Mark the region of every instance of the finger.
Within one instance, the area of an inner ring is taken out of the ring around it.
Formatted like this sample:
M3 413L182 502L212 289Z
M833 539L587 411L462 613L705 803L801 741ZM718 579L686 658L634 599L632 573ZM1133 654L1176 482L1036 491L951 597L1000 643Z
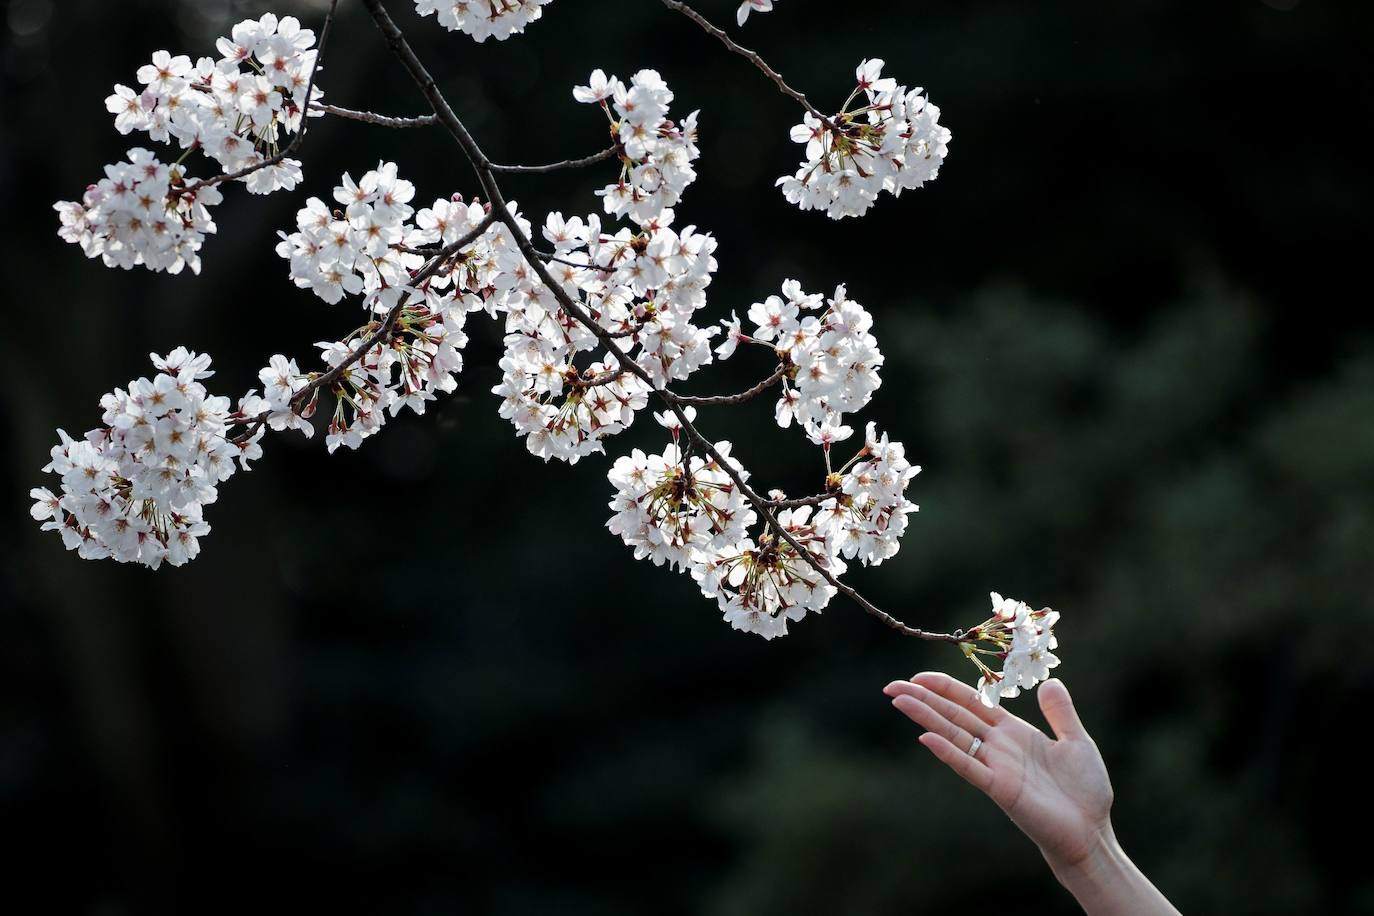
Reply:
M973 743L973 736L963 728L947 719L922 701L904 693L893 700L893 705L910 719L929 731L940 735L967 753Z
M1087 733L1077 713L1070 695L1064 684L1058 678L1045 681L1038 689L1038 703L1057 739L1066 740L1080 739L1087 737Z
M889 685L891 691L890 696L908 695L924 703L945 718L973 736L986 738L990 727L984 720L976 716L964 707L933 692L922 685L904 681L899 681Z
M912 676L911 681L928 689L963 707L987 724L995 726L1008 718L1010 714L999 707L988 707L984 705L973 688L941 672L922 672Z
M939 759L972 785L982 791L987 792L992 780L992 773L989 767L934 732L926 732L917 739Z

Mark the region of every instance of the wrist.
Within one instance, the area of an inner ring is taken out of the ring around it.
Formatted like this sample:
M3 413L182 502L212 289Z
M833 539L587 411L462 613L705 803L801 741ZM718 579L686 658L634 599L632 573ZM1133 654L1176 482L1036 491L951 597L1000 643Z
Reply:
M1075 886L1087 886L1108 880L1129 865L1129 860L1116 837L1111 822L1107 821L1094 832L1083 847L1069 852L1053 853L1042 850L1043 855L1058 880L1072 891Z

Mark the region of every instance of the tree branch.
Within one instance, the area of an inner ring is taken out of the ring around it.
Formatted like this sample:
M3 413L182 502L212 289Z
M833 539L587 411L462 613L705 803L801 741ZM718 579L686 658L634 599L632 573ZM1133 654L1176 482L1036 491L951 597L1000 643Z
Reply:
M563 169L567 169L583 167L604 161L615 157L619 151L618 146L613 146L592 155L578 159L573 159L542 165L506 165L489 163L489 167L493 172L506 173L545 173Z
M730 405L742 403L751 399L762 393L785 376L788 369L787 364L780 364L768 377L745 391L732 395L702 396L693 396L679 395L665 389L661 393L666 399L683 405L702 406Z
M621 367L641 378L661 397L700 451L711 458L732 481L767 525L829 584L888 626L905 635L923 639L957 643L962 641L961 634L934 633L909 626L878 608L851 587L835 578L824 561L801 544L779 521L767 502L750 487L737 469L693 426L674 396L655 386L652 376L628 356L580 304L574 301L549 272L530 239L508 209L488 159L451 107L433 79L387 12L381 0L362 0L389 46L431 105L441 124L448 130L471 163L490 202L492 215L506 225L527 262L566 311L590 330L614 356Z
M729 50L750 62L773 81L783 93L798 101L804 108L817 118L831 131L836 133L836 129L829 117L816 108L803 93L792 88L785 80L780 73L767 64L757 52L745 48L734 41L721 29L710 22L694 9L680 0L661 0L665 6L680 13L693 21L705 31L717 39Z
M375 346L389 335L406 303L407 297L402 296L389 311L381 323L337 365L312 379L290 398L289 407L294 413L321 389L332 385L353 365L359 361ZM415 287L432 277L449 258L481 236L497 218L495 212L488 212L474 228L442 249L407 282L406 288ZM249 427L231 440L238 443L250 440L269 419L272 412L268 411L253 418L238 421Z
M824 493L800 498L768 500L768 504L775 509L798 508L798 507L818 505L827 500L837 496L833 493Z
M431 126L437 123L437 119L433 114L414 117L393 117L365 111L353 110L319 102L311 104L312 109L322 111L340 117L379 126L398 129L413 128Z

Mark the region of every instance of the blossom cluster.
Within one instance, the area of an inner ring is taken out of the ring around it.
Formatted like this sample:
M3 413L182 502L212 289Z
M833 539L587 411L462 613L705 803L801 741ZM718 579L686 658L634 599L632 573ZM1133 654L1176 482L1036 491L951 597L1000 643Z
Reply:
M297 232L279 234L281 240L276 247L277 254L290 262L290 278L298 288L309 289L326 303L335 304L347 294L365 293L372 300L382 288L403 285L409 274L426 260L410 250L438 237L410 224L415 188L411 182L398 177L396 164L383 162L355 182L347 172L333 192L334 201L345 210L332 209L317 197L311 197L297 215ZM437 201L436 206L447 212L449 201Z
M890 441L886 433L878 435L875 424L871 422L867 426L864 446L851 462L852 467L832 475L826 483L835 489L834 495L820 504L814 521L841 556L849 559L858 558L866 565L877 565L895 555L907 526L907 515L919 509L904 496L908 485L922 469L907 462L903 443Z
M701 553L691 572L705 596L716 598L725 620L735 629L771 638L787 634L787 622L801 620L807 612L820 612L837 591L790 542L767 527L755 537L721 544ZM811 517L812 507L805 506L777 512L779 526L836 578L847 569L832 549L832 542Z
M194 193L172 194L171 189L185 185L183 166L163 164L150 150L135 148L128 151L128 161L106 165L104 178L88 187L80 202L62 201L55 204L61 223L58 237L80 246L88 258L101 257L106 266L128 269L141 264L151 270L177 274L189 266L194 273L200 273L199 251L206 235L217 231L209 209L223 199L217 187L207 185Z
M455 390L467 339L464 329L467 312L496 307L490 300L520 257L505 227L496 223L478 232L487 216L486 206L453 196L416 211L411 205L415 190L413 184L399 176L396 164L383 161L355 182L347 172L332 194L341 211L311 197L297 215L297 232L282 234L276 253L289 261L291 281L332 305L348 294L361 294L364 307L374 317L342 340L318 343L326 366L339 370L332 389L337 401L325 441L330 452L342 445L355 448L405 406L421 414L438 393ZM294 362L280 355L261 373L268 426L309 429L302 419L314 411L314 398L297 405L297 394L313 377L301 373ZM431 258L436 262L420 284L413 280ZM460 240L470 237L462 249L450 250Z
M674 95L657 71L646 69L634 73L628 85L596 68L587 85L574 87L573 94L578 102L599 104L608 117L622 165L621 174L617 181L596 192L602 198L606 214L628 218L642 226L663 218L666 210L678 202L685 187L696 179L696 173L691 164L700 156L696 144L698 111L692 111L678 126L666 116Z
M977 688L981 701L988 706L999 706L1001 699L1017 697L1022 689L1029 689L1049 677L1049 670L1057 666L1060 660L1051 652L1058 644L1052 629L1059 619L1059 613L1048 608L1034 611L1024 602L992 592L993 616L968 632L961 644L966 656L974 663L981 673ZM982 659L985 654L1003 659L1002 672L994 672ZM992 644L992 649L980 648L980 641Z
M461 31L480 43L493 36L498 41L523 32L526 25L541 18L543 7L552 0L415 0L416 11L421 17L433 14L442 26L451 31Z
M139 90L118 83L105 103L121 135L138 131L159 142L175 141L184 151L201 150L227 174L246 172L240 179L252 193L266 194L280 188L293 189L301 178L301 162L287 157L268 165L279 151L282 136L300 131L306 105L305 93L315 67L314 33L289 16L280 19L269 13L257 20L243 20L216 43L220 58L202 57L193 63L189 57L160 50L136 74ZM88 188L82 200L57 202L63 239L80 245L88 257L101 257L106 265L130 268L139 264L155 271L179 272L185 265L198 273L204 236L216 230L207 210L222 199L213 182L190 181L181 162L166 166L149 151L137 147L128 153L132 166L121 162L105 167L106 177Z
M29 492L36 501L30 513L47 530L59 531L66 546L88 559L110 557L120 562L136 562L156 569L162 562L180 566L199 554L199 538L211 530L203 518L203 507L217 500L217 486L236 472L235 458L247 462L239 447L225 437L230 415L230 399L209 394L201 381L212 375L210 357L178 348L166 356L150 355L158 374L138 379L101 397L102 425L76 441L61 430L44 471L61 476L60 496L43 487Z
M884 190L898 197L903 190L921 187L926 182L935 179L948 150L951 132L939 123L940 109L928 100L920 87L910 89L880 75L884 64L880 58L862 61L856 70L857 84L839 113L824 121L809 112L804 115L803 123L792 128L791 139L806 146L806 156L793 176L781 176L777 181L787 200L805 210L820 209L833 219L864 215ZM850 104L857 100L863 104L850 110Z
M803 428L812 442L825 448L852 435L852 428L843 424L843 414L855 412L868 404L881 382L879 371L884 359L871 332L873 316L858 303L848 298L845 286L839 285L830 298L804 292L797 281L788 279L782 284L782 296L773 295L751 306L746 317L756 326L752 334L743 334L737 315L722 324L726 339L715 351L722 360L733 354L739 342L762 342L774 347L786 370L775 410L776 423L786 429L794 420Z
M609 505L616 512L606 526L635 551L635 557L690 572L706 597L716 598L725 620L736 629L772 638L787 633L787 623L824 608L836 590L812 565L812 559L836 577L846 569L845 559L859 558L865 565L876 565L896 554L908 514L918 509L904 497L909 481L921 470L905 460L903 445L878 434L870 422L865 445L845 467L827 478L827 495L813 513L811 505L781 509L777 521L808 555L765 525L754 537L748 532L759 520L736 483L713 458L684 455L678 418L666 413L655 416L674 436L662 455L648 455L637 449L617 460L607 475L617 492ZM744 482L750 474L730 455L731 443L718 441L713 447ZM693 407L684 410L689 422L695 415ZM785 495L775 490L771 496L782 501Z
M669 568L689 568L698 563L702 552L741 541L757 518L740 490L713 458L684 454L677 437L676 418L667 413L657 416L660 423L674 430L674 438L661 455L647 455L639 449L617 459L607 475L617 492L609 507L617 513L607 522L610 531L634 549L636 559L648 558L656 565L668 564ZM731 446L729 442L716 442L715 450L729 461ZM746 480L749 474L734 461L733 468ZM695 413L688 407L689 419Z
M758 519L739 486L714 457L686 454L682 444L679 418L667 412L655 416L673 435L662 455L647 455L638 448L616 460L607 476L617 492L609 505L615 513L606 526L636 552L634 557L690 573L706 597L716 599L725 621L738 630L756 633L770 639L786 633L788 620L800 620L808 610L820 611L835 592L792 545L765 528L756 539L748 534ZM831 551L829 537L810 521L810 507L780 511L778 521L796 541L838 575L845 566ZM712 446L741 481L748 481L749 474L731 455L731 443L721 441ZM683 411L689 422L696 416L690 406Z

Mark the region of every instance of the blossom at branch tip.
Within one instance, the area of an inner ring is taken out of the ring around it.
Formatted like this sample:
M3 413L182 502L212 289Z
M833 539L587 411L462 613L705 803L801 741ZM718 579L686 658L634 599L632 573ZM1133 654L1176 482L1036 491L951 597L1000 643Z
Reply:
M617 140L622 167L619 179L596 193L602 198L606 214L628 218L642 226L663 218L680 199L683 191L697 176L692 164L699 156L697 145L697 111L692 111L679 125L667 117L673 93L656 70L646 69L635 72L628 85L598 69L591 74L589 85L573 87L574 98L579 102L600 104L606 112Z
M61 430L44 471L61 477L60 496L43 487L29 492L36 501L30 513L47 530L59 532L67 548L88 559L108 558L157 568L164 562L178 567L199 555L199 539L211 530L203 518L203 507L217 500L217 486L234 474L241 448L225 437L230 415L229 398L209 395L201 381L212 375L210 357L178 347L165 357L150 354L158 374L138 379L101 397L102 424L77 441Z
M189 57L160 50L135 74L141 90L118 84L105 102L121 135L140 131L156 142L176 142L187 154L198 150L213 160L225 175L255 168L238 179L255 195L295 187L302 177L300 161L286 157L268 166L287 136L299 132L306 104L305 91L315 68L314 33L289 16L280 19L269 13L257 20L246 20L234 26L230 38L218 38L219 60L203 57L193 63ZM80 245L88 257L101 257L106 265L178 273L186 266L199 273L199 251L206 235L216 231L207 209L222 200L217 187L190 180L181 161L165 166L150 151L136 147L128 152L129 162L105 166L106 177L89 187L80 202L61 201L54 205L61 218L60 238ZM317 85L311 92L312 101L323 96Z
M217 187L205 186L193 194L170 195L171 188L183 186L186 181L183 166L163 164L150 150L135 148L128 151L128 161L105 166L105 177L87 188L81 202L62 201L53 205L60 218L59 238L80 246L88 258L100 257L106 266L130 269L136 266L177 274L187 267L198 275L201 264L199 253L207 236L218 231L209 209L223 200Z
M962 644L965 654L982 673L976 687L981 700L987 706L998 706L1002 699L1016 697L1022 689L1029 689L1049 677L1050 670L1061 663L1052 650L1058 647L1053 628L1059 619L1059 613L1049 608L1033 611L1026 603L991 592L993 616L968 632ZM994 655L1002 660L1002 671L994 671L982 658Z
M878 371L884 359L871 332L872 316L860 304L848 299L845 286L839 285L830 299L803 292L795 280L784 281L781 296L774 295L751 306L747 317L756 325L752 338L774 343L777 352L791 368L783 380L775 412L776 422L785 429L795 420L818 444L843 438L841 415L857 411L867 404L881 383Z
M948 151L951 132L939 123L940 110L923 95L920 86L910 90L880 75L884 62L880 59L867 59L856 68L856 84L842 111L824 122L809 112L791 131L791 139L806 146L806 156L795 174L777 179L786 199L803 210L822 209L833 219L864 215L883 190L898 197L903 190L917 188L936 177ZM851 109L850 102L862 103Z
M903 443L890 441L886 433L878 436L875 423L870 422L866 429L864 446L847 470L837 472L833 496L819 504L815 519L816 527L825 533L840 554L847 559L859 558L864 565L878 565L898 552L900 539L907 530L907 516L920 508L907 499L905 494L910 482L922 469L907 462Z
M514 34L522 34L526 25L541 18L543 8L552 0L415 0L416 13L421 16L435 15L439 24L451 31L461 31L480 43L492 36L500 42Z

